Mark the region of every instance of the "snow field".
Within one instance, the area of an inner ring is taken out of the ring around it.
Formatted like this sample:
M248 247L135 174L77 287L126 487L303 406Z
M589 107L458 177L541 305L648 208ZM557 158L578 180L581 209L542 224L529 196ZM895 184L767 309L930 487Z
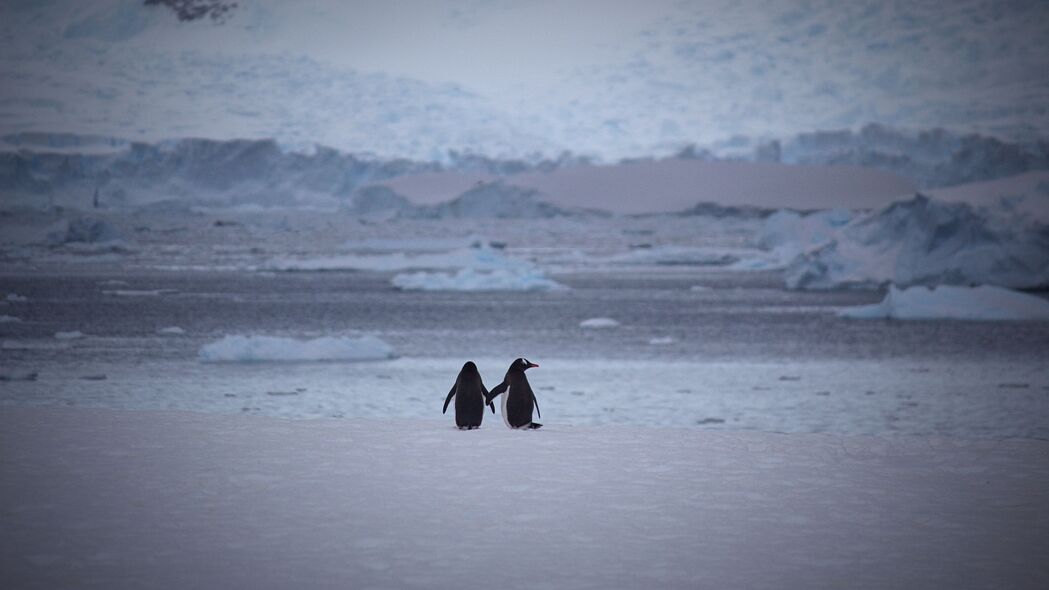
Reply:
M570 428L553 425L536 432L512 431L489 419L479 431L459 432L447 421L292 421L172 412L5 408L0 411L0 441L6 457L0 468L0 499L5 507L1 539L4 579L18 588L207 587L310 588L437 587L562 588L838 588L846 580L848 588L1043 588L1049 581L1047 507L1049 503L1049 442L1029 440L979 441L695 431L649 428Z

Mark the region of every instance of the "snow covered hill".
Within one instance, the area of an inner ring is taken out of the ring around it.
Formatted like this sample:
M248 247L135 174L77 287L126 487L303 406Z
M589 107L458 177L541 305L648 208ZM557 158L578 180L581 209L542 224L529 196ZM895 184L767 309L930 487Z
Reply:
M1049 442L1030 440L974 441L627 428L567 428L550 419L539 432L510 431L489 415L480 431L460 432L447 419L440 421L285 420L186 413L7 407L0 409L0 505L0 581L8 588L222 587L281 588L687 588L820 589L824 588L1033 589L1048 585Z
M318 143L354 153L367 152L429 161L448 158L449 151L516 157L571 151L614 162L622 157L668 155L691 143L729 152L739 146L824 129L857 129L870 121L912 130L940 127L1024 142L1047 136L1049 121L1044 106L1049 100L1049 55L1036 49L1049 34L1045 3L988 4L978 1L884 5L881 1L766 4L758 0L681 3L668 0L611 6L587 1L556 12L542 4L391 1L368 7L334 0L241 2L222 18L181 21L172 11L137 0L62 0L50 2L8 2L0 6L0 134L28 131L69 132L151 141L182 137L273 139L296 148ZM804 157L784 142L783 157Z

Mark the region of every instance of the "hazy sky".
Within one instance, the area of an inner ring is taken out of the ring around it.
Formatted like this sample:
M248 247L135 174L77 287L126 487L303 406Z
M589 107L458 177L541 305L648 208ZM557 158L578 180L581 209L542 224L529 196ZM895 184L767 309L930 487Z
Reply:
M271 136L294 143L317 141L351 149L420 156L449 148L502 153L575 151L615 157L671 149L694 141L705 145L738 135L772 137L820 129L854 128L874 122L915 129L941 126L1021 138L1049 132L1049 2L939 2L710 0L706 1L393 1L375 2L243 0L225 23L180 23L164 8L143 6L139 0L50 1L7 3L0 7L0 132L47 128L146 137L182 135Z

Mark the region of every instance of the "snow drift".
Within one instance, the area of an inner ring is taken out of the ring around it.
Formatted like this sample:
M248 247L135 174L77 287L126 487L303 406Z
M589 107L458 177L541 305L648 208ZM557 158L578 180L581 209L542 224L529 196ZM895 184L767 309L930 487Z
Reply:
M914 198L896 202L880 210L857 217L832 232L823 243L805 249L791 261L785 272L787 286L795 289L878 288L890 282L899 286L949 284L960 285L989 284L1018 289L1049 287L1049 225L1045 220L1020 214L1013 201L1003 200L993 206L977 207L964 203L948 203L918 194ZM802 234L794 245L782 245L778 247L803 247L810 238Z
M378 337L367 335L355 338L349 337L325 337L309 340L301 340L284 337L228 335L217 341L203 346L199 351L199 359L206 362L264 362L269 361L380 360L393 358L394 354L393 348Z
M944 285L931 289L920 285L901 290L893 284L880 304L847 308L839 312L839 316L854 319L892 319L911 320L934 319L984 320L1049 320L1049 301L1036 296L987 285L972 288Z

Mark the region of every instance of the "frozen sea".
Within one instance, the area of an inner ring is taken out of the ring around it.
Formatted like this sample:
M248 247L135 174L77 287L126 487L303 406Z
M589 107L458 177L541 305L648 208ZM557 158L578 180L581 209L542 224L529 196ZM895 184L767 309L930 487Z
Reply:
M3 294L16 295L0 311L19 320L0 324L0 404L184 410L297 418L441 419L440 406L463 361L475 360L489 388L498 383L510 362L521 355L541 365L529 374L546 423L577 426L613 424L779 432L1049 438L1049 322L863 321L837 317L843 307L876 303L883 295L875 291L804 292L785 289L779 271L742 272L704 261L697 251L745 253L747 226L709 220L616 220L569 222L519 224L504 254L537 263L567 289L512 292L400 291L390 284L395 271L346 269L321 272L271 272L266 261L345 255L347 234L338 230L318 231L307 252L287 245L304 243L302 232L272 231L273 224L249 217L217 227L210 217L186 221L193 229L138 231L132 248L87 254L52 249L8 250L0 274ZM199 358L200 347L230 335L263 335L289 338L352 337L374 334L394 348L392 360L210 363ZM476 229L422 222L407 227L385 224L361 228L355 256L372 255L374 246L404 249L403 236L410 232L421 249L433 248L434 236L474 233ZM695 235L690 256L650 263L665 241ZM579 323L597 317L615 319L617 327L585 329ZM84 336L55 338L58 332L80 332ZM722 232L696 231L717 225Z

